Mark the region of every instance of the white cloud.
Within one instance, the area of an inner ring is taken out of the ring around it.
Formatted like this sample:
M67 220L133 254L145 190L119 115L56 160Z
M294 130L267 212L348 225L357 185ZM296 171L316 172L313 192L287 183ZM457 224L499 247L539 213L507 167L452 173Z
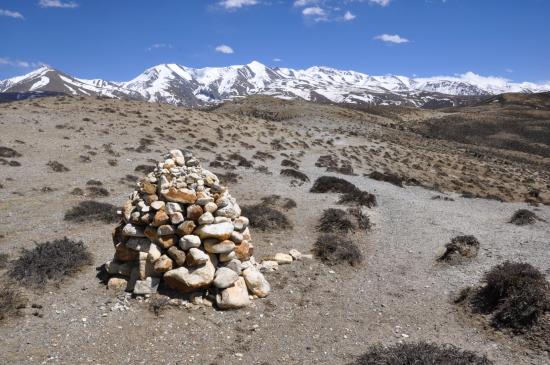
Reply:
M343 20L348 21L354 20L357 17L349 11L346 11L346 12L343 17Z
M43 66L43 63L39 62L31 62L19 60L13 60L9 58L5 57L0 57L0 66L6 66L17 67L26 68L33 67L38 67Z
M4 16L13 18L18 19L24 19L23 15L20 13L16 11L12 11L8 10L0 9L0 16Z
M215 49L215 51L220 53L227 54L233 54L234 52L234 51L230 46L223 44L218 46Z
M384 42L394 43L397 44L407 43L410 41L409 40L400 36L396 34L395 35L385 34L380 34L382 35L375 36L374 39L380 40Z
M314 7L308 7L303 9L302 12L303 16L316 22L322 21L326 21L327 19L327 14L325 10L320 7L316 6Z
M278 58L274 58L273 61L274 62L282 62L282 59Z
M237 9L245 6L249 6L258 4L258 0L222 0L219 2L219 6L220 5L226 9Z
M390 4L391 0L369 0L369 2L383 7L388 6Z
M40 0L39 2L39 6L45 8L76 8L79 6L78 3L72 1L64 2L60 0Z
M151 51L155 49L166 48L171 49L174 47L170 44L162 43L156 43L147 48L147 51Z
M319 2L319 0L295 0L293 4L296 7L304 7L310 5L315 4Z

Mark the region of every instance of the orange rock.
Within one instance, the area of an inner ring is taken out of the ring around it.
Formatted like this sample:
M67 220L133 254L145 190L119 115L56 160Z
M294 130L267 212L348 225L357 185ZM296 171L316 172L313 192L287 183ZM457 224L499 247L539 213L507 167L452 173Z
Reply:
M194 231L197 226L196 225L193 221L187 220L189 221L185 221L178 226L176 232L179 236L190 235Z
M177 237L174 235L170 235L172 236L164 236L158 237L157 242L165 249L167 249L173 246L177 243Z
M253 254L253 251L254 247L249 241L243 240L240 245L236 245L234 251L238 259L242 261L248 261Z
M150 182L146 180L142 182L142 188L144 192L151 195L156 193L157 189L156 185L155 185Z
M193 204L197 200L197 196L195 190L185 189L178 189L171 187L167 190L161 191L162 196L167 200L171 202L181 203L188 204Z
M169 223L170 218L169 217L167 213L163 210L160 210L156 212L154 217L153 220L152 225L156 227Z
M190 205L187 209L187 218L194 221L197 221L199 217L203 214L203 210L201 206L197 205Z
M124 262L137 260L139 257L139 252L130 249L123 243L118 243L115 247L115 254L114 256L115 260Z

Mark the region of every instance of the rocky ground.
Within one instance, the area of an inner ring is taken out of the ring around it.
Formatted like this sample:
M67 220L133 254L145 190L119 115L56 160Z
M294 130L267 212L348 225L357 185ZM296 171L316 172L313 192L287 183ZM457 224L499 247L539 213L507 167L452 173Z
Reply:
M422 123L448 115L442 111L398 110L391 109L359 110L332 106L254 98L207 111L190 110L171 106L93 98L53 97L0 104L0 206L3 216L0 228L0 252L15 260L23 248L32 248L35 243L67 237L83 241L93 254L93 264L58 285L48 285L44 290L24 289L30 303L20 316L9 317L0 324L0 362L21 364L50 363L163 363L344 364L353 361L372 343L392 344L402 340L448 343L486 355L497 364L544 364L550 361L548 348L534 347L522 337L494 330L480 318L472 318L450 300L462 287L477 284L485 271L506 260L528 262L550 275L550 207L548 157L507 148L493 148L447 139L426 138ZM190 148L205 167L227 180L232 195L243 205L259 203L261 198L274 194L296 201L296 207L283 210L291 224L272 231L251 230L257 258L295 249L308 254L318 235L316 228L323 209L338 206L338 194L315 194L308 192L316 178L326 175L342 177L376 196L379 205L368 210L372 229L350 235L366 258L362 264L329 266L316 259L297 261L265 274L273 289L267 298L253 300L251 306L237 311L220 311L198 303L169 307L155 316L146 300L109 290L96 276L96 269L114 255L111 234L114 224L90 220L79 223L64 220L65 213L85 199L121 206L154 162L172 148ZM480 242L479 256L459 265L445 265L435 261L447 242L456 235L474 235ZM524 227L507 223L515 210L527 207L545 220ZM404 188L367 177L374 171L395 173L405 180ZM303 181L280 174L282 160L290 160L310 181ZM101 181L100 189L90 189L89 180ZM0 269L3 281L8 281L5 270Z

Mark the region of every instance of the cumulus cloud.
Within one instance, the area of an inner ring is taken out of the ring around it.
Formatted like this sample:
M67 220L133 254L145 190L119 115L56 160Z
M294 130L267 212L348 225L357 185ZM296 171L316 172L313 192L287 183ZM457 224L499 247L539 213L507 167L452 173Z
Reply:
M278 58L273 58L273 62L282 62L282 59Z
M60 0L40 0L38 5L44 8L76 8L79 6L78 3L72 1L66 2L64 2Z
M13 18L17 19L21 19L23 20L24 18L22 14L16 11L12 11L8 10L0 9L0 16L10 17Z
M156 43L147 48L147 51L151 51L155 49L166 48L171 49L174 47L170 44L162 43Z
M380 34L382 35L375 36L374 39L383 41L384 42L392 43L397 44L408 43L409 41L408 39L400 36L396 34L393 35L389 34Z
M327 19L327 15L326 11L322 8L318 6L314 6L316 7L307 7L302 10L302 12L303 16L316 22L322 21L326 21Z
M346 12L343 17L343 20L348 21L354 20L357 17L349 11L346 11Z
M255 5L258 4L258 0L221 0L223 1L219 1L219 5L229 10L236 9L247 6Z
M215 51L220 53L227 54L233 54L234 52L234 51L230 46L223 44L218 46L215 49Z
M40 62L31 62L19 60L14 60L10 58L4 57L0 57L0 66L5 66L16 67L25 68L34 67L32 68L43 66L44 64Z
M303 7L319 3L319 0L295 0L293 4L296 7Z
M391 0L369 0L369 2L383 7L388 6L390 4Z

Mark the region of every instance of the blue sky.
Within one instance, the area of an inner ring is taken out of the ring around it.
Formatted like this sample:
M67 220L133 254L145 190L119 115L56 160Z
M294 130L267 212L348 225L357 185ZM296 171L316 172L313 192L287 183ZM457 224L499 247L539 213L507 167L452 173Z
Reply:
M195 67L242 64L257 60L267 65L300 68L318 65L359 71L374 75L390 74L428 76L461 74L470 71L483 75L503 76L513 81L550 81L550 0L156 0L0 0L0 79L26 73L42 62L78 77L117 80L130 80L148 67L161 63L175 63Z

